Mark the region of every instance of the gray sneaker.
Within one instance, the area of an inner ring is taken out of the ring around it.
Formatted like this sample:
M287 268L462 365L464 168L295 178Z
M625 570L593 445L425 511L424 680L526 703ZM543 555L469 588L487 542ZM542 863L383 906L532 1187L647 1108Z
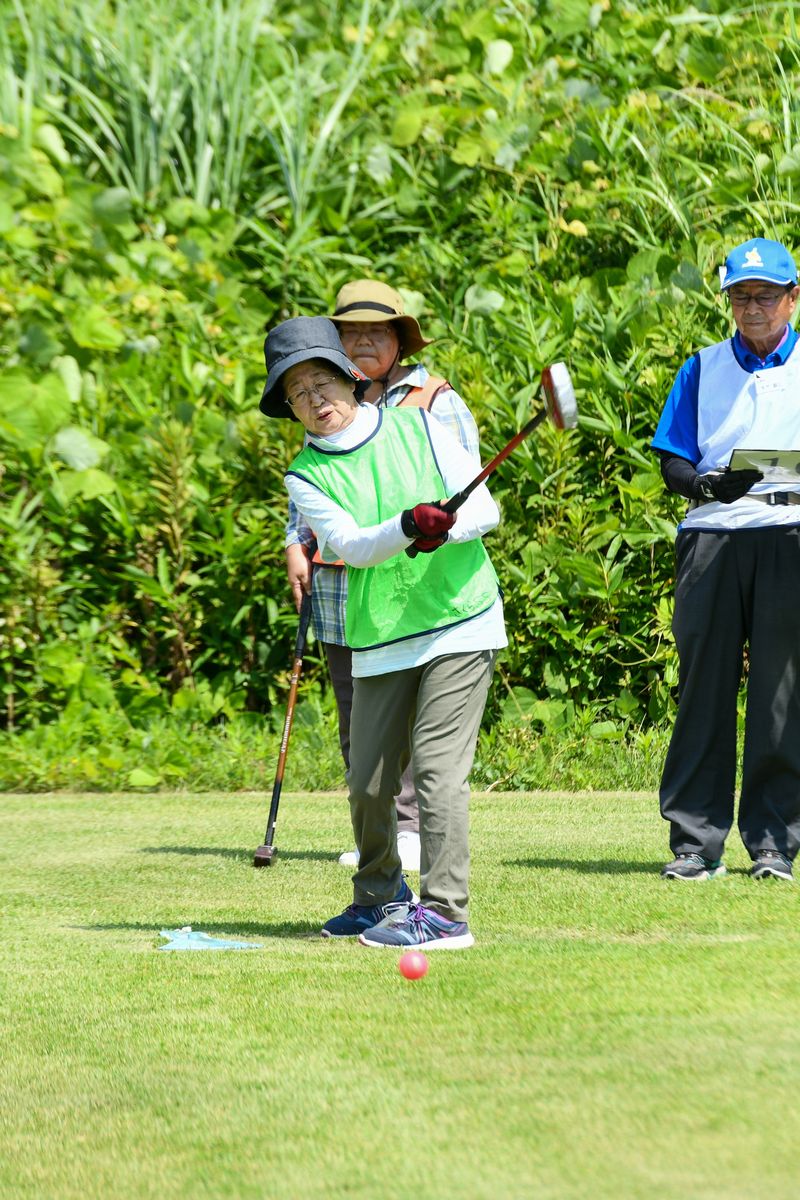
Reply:
M772 850L759 851L750 872L754 879L776 878L788 881L793 881L793 871L791 861L780 852Z
M711 860L695 853L676 855L674 861L664 866L661 872L661 877L668 880L695 881L701 881L721 877L726 874L726 869L721 860Z
M419 904L414 903L401 906L379 923L359 935L361 945L425 950L440 949L463 949L474 945L474 939L466 923L452 920Z

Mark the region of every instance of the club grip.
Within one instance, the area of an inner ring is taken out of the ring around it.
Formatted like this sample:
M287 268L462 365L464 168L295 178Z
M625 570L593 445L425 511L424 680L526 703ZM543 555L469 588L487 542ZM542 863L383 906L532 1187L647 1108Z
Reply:
M294 653L294 660L301 659L303 656L312 610L312 602L311 593L304 592L299 615L299 624Z

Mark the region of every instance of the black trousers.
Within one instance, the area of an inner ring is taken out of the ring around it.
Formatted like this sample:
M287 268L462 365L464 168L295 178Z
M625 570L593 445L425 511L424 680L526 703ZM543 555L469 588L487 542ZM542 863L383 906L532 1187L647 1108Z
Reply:
M353 697L352 652L349 648L332 643L323 643L334 693L337 703L340 746L346 769L350 768L350 726ZM395 799L398 831L419 832L419 804L415 789L412 764L410 762L401 776L400 790Z
M768 528L730 531L681 530L676 543L677 577L673 630L680 659L679 706L661 782L661 814L671 824L670 843L673 854L697 852L710 859L719 859L734 818L737 702L745 643L749 654L742 785L738 817L740 835L752 859L763 849L774 849L794 860L800 839L800 526L776 526Z

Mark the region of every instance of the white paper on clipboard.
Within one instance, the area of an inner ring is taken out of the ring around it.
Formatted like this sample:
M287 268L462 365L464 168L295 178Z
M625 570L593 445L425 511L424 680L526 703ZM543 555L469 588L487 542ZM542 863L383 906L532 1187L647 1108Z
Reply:
M770 450L737 448L732 452L729 464L731 470L754 469L763 472L763 482L795 484L800 480L800 450Z

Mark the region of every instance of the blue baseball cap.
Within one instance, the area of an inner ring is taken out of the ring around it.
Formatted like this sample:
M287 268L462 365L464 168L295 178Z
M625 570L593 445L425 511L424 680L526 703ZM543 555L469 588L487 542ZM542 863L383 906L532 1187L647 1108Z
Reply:
M723 291L736 284L752 280L764 281L778 285L797 284L797 270L792 256L785 246L778 242L762 238L753 238L734 248L727 256L724 267L720 270L720 286Z

